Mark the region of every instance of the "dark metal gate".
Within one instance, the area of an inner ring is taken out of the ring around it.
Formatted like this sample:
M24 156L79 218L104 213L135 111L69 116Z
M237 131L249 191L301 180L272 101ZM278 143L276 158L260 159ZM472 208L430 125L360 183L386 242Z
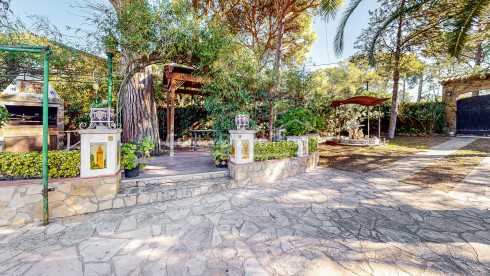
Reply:
M486 136L490 136L490 95L485 95L483 96L478 96L461 99L457 101L457 134L469 135Z

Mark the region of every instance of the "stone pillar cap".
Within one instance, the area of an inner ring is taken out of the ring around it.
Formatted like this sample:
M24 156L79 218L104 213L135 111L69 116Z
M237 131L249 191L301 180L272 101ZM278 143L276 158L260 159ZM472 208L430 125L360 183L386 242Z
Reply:
M285 136L288 138L297 139L306 138L309 136L305 135L300 135L302 136Z
M80 134L112 134L121 133L122 131L122 129L83 129L76 131Z
M253 134L257 131L253 130L229 130L229 133L232 134Z

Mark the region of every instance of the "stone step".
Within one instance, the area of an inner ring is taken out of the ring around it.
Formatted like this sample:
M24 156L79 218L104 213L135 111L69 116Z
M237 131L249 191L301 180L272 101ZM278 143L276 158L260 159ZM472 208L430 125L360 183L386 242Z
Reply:
M197 196L200 195L223 191L238 187L235 180L228 176L222 177L181 181L174 181L181 178L173 178L173 180L167 179L165 183L153 184L143 184L146 186L136 186L121 188L114 200L113 208L118 208L150 203L157 202L162 202L177 199Z
M226 171L211 172L191 174L181 175L175 175L152 177L141 178L127 179L121 179L120 189L124 189L132 187L144 187L150 185L157 185L171 183L190 181L196 180L211 179L221 178L230 176L230 172L228 170Z

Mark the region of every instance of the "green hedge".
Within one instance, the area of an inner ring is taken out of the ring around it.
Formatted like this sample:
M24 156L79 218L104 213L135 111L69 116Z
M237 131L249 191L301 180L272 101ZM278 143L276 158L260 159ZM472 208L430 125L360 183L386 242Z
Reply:
M318 136L313 136L308 138L308 149L309 153L312 153L317 151L318 149Z
M260 143L255 143L254 148L254 161L263 161L273 159L282 159L296 156L297 151L298 147L297 143L293 142L258 142Z
M0 152L0 179L7 180L37 178L42 178L42 152L26 152L22 153ZM50 178L73 177L79 175L80 159L80 151L48 151L48 175Z

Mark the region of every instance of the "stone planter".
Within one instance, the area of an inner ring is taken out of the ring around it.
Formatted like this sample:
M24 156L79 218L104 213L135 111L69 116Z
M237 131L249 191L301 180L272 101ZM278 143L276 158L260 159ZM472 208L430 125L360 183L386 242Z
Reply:
M105 107L90 107L90 124L89 128L104 129L113 128L115 127L114 122L114 110L113 108Z
M299 157L303 157L308 155L309 154L308 149L308 136L287 136L287 141L290 142L288 141L294 142L298 144L298 148L297 155Z

